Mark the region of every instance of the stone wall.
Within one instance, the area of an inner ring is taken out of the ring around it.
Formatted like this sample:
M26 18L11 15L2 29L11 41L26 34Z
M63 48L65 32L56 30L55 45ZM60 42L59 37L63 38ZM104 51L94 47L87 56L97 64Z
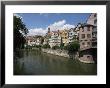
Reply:
M68 51L64 50L56 49L58 50L46 49L42 49L43 52L55 55L61 56L69 58Z
M43 52L55 55L60 56L67 57L68 58L73 57L73 54L71 55L68 54L68 51L64 50L56 49L58 50L46 49L42 49L42 53ZM94 62L93 58L88 58L87 60L87 55L82 56L84 57L79 57L79 53L77 52L75 56L75 59L79 60L80 62L87 63L94 63ZM90 57L91 57L91 56L90 55Z

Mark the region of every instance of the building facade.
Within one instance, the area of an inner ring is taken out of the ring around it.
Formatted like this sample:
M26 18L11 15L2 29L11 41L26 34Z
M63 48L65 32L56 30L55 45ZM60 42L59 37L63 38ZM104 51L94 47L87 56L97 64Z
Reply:
M49 39L49 44L51 48L54 46L60 46L61 41L61 37L59 33L59 31L52 31L51 33L51 37Z
M86 24L81 24L81 26L79 28L79 35L80 49L80 58L78 58L82 61L89 61L94 63L94 60L96 63L97 59L96 61L97 57L97 14L94 13L90 15L88 19Z
M74 30L74 28L70 28L72 29L69 29L68 34L68 43L70 43L74 41L76 37L75 34L76 34Z
M32 46L41 45L42 37L40 36L27 36L26 41L28 46Z
M64 29L65 30L60 30L60 35L62 39L62 41L65 47L69 42L68 35L68 30Z

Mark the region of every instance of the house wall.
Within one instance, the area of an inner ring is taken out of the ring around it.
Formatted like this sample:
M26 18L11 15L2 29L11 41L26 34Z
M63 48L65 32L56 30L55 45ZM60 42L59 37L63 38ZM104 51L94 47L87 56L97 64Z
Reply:
M80 46L80 50L84 50L92 47L92 41L91 43L92 39L92 28L94 27L90 26L89 27L87 26L83 27L81 27L79 31L79 38ZM83 36L84 34L84 38ZM88 35L89 35L89 36L88 37Z

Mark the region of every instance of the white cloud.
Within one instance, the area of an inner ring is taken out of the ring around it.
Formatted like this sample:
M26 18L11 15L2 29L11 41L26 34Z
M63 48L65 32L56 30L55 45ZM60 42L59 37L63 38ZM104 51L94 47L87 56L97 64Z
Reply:
M66 20L63 20L56 22L50 26L55 26L59 27L63 26L66 22Z
M47 32L47 30L42 28L36 28L34 29L30 29L28 35L29 36L39 35L44 36Z
M67 30L71 28L74 28L75 26L70 24L66 24L66 20L60 20L62 21L55 22L46 28L50 27L50 30L53 31L60 30L67 29Z
M45 29L41 28L30 29L28 34L29 36L40 35L44 36L47 32L49 27L51 31L55 31L60 30L67 29L67 30L71 28L74 28L75 26L70 24L66 24L66 20L60 20L62 21L55 22L52 24L51 24L46 28Z
M75 28L75 26L70 24L65 24L64 26L63 24L63 29L66 29Z

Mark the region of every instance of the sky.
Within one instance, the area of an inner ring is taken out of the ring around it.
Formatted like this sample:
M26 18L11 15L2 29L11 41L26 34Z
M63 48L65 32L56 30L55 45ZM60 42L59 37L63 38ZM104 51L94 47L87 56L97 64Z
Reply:
M15 13L15 15L21 17L22 19L22 20L28 29L29 31L28 35L31 36L38 35L42 35L43 37L46 33L49 26L51 31L62 30L64 28L73 28L79 23L86 23L87 20L91 13Z

